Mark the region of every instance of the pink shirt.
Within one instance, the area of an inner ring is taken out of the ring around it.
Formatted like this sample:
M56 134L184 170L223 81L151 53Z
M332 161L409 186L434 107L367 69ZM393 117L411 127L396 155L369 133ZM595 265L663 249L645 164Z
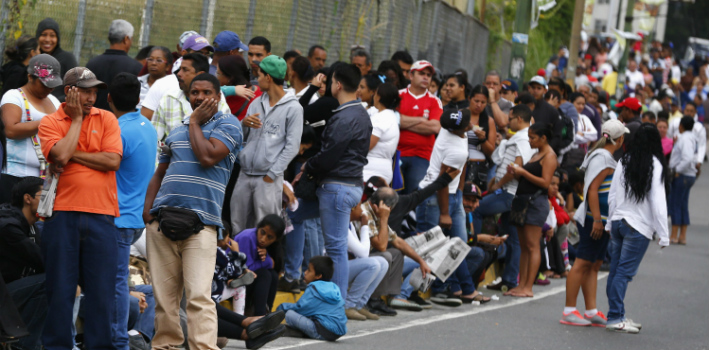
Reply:
M661 140L663 150L663 154L666 156L670 154L673 148L673 139L669 138L670 137L666 137Z

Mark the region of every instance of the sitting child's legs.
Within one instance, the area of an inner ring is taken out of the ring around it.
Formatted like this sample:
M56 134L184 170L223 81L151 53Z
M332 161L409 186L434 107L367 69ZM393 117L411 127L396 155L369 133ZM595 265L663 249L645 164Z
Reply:
M315 339L320 340L324 340L318 332L314 321L309 318L302 315L292 310L287 311L285 316L286 324L289 326L299 330L309 337Z

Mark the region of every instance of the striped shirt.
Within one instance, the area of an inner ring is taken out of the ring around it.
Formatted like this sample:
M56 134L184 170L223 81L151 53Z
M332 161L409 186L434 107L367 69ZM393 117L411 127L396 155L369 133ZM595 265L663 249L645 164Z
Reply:
M221 219L222 207L227 183L238 154L242 147L243 135L239 121L232 115L219 112L206 123L200 126L206 139L214 138L222 142L231 151L228 155L212 167L206 168L200 164L191 148L189 137L189 119L172 131L165 141L170 152L160 154L159 163L170 163L151 210L152 214L156 215L160 207L178 207L192 210L197 213L204 225L212 225L223 228Z
M608 211L609 211L608 197L610 190L611 183L613 178L613 174L610 174L605 178L599 187L598 192L599 206L601 217L604 225L607 220ZM590 208L587 212L587 216L593 219L592 213L591 213Z
M497 166L495 179L498 182L504 177L507 172L507 166L515 162L517 156L521 156L521 155L516 144L508 142L503 156L502 162ZM502 187L504 190L513 195L517 192L518 180L513 179L508 182L504 185Z

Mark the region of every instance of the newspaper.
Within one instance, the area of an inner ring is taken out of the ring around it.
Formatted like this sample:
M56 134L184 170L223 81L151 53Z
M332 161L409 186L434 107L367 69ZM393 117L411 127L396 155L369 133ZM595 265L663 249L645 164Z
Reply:
M433 282L436 278L433 274L429 273L424 278L420 268L416 268L411 274L409 278L409 282L411 286L413 286L415 290L418 290L425 293L429 289Z
M463 261L470 250L470 247L458 237L455 237L450 239L443 245L428 254L424 259L431 269L433 274L443 282L444 282L452 275L455 270Z
M422 257L437 248L443 245L448 239L443 233L442 229L438 226L437 226L427 231L417 235L411 236L404 240L415 250L418 255Z
M46 218L51 217L53 213L53 209L56 196L56 190L59 177L59 174L48 174L45 178L44 184L42 189L41 196L37 211L38 216Z

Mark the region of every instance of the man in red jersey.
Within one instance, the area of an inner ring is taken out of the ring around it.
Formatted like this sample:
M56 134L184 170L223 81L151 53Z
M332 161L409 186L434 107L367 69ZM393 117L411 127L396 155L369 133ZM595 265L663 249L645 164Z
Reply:
M413 63L410 70L411 83L408 88L400 90L401 101L399 108L401 129L398 149L401 153L401 170L404 180L404 189L401 194L407 194L417 190L419 183L425 175L429 162L436 136L440 129L440 117L442 113L442 102L427 90L435 70L430 62L423 60Z

